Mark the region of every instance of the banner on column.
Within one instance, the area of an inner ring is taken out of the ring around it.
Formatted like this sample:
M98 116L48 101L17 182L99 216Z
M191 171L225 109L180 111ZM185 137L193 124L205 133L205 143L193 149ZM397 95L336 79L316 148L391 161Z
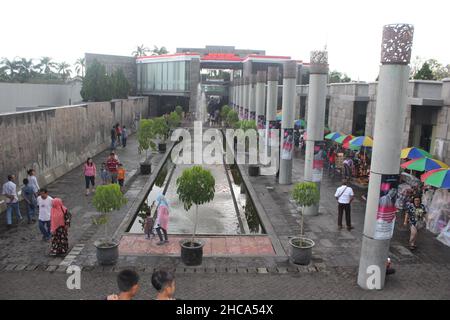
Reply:
M377 222L376 220L374 239L379 240L387 240L391 239L393 234L395 223L395 215L397 210L395 204L397 199L398 191L399 179L400 175L382 175L381 179L380 192L380 197L377 212Z
M243 117L243 109L242 105L239 109L239 118L242 119Z
M250 111L250 120L255 120L256 114L256 112L254 111Z
M281 159L284 160L292 160L292 156L294 145L294 140L293 129L284 129L283 132L283 141L281 153Z
M260 129L264 129L265 127L265 119L264 115L258 115L257 124L257 128Z
M276 120L271 120L273 121L268 121L267 126L267 130L266 134L267 140L267 144L268 146L272 146L272 139L277 139L279 142L279 137L277 137L278 131L276 130L277 128L277 124Z
M248 109L244 109L244 118L245 120L248 119Z
M326 155L325 148L326 150L326 142L324 141L315 141L314 144L313 168L312 171L312 181L315 182L322 182L324 164Z

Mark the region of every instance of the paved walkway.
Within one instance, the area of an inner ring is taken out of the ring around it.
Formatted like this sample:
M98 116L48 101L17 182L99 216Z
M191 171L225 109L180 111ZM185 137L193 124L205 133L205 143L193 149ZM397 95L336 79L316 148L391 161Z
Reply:
M266 236L214 236L206 237L203 236L195 238L204 242L203 252L204 256L238 256L242 255L257 256L275 255L270 239ZM157 237L151 240L145 239L145 235L124 235L120 242L119 251L121 255L163 255L180 256L180 248L179 241L186 239L186 235L177 236L173 235L170 236L170 242L161 246L157 245L159 238Z
M52 197L60 197L71 211L73 215L73 219L69 233L69 245L71 249L75 244L80 244L79 248L83 248L84 244L88 242L94 235L97 231L98 227L92 223L92 218L99 214L92 205L92 194L85 197L84 178L82 171L82 166L79 166L47 186L49 193ZM0 223L0 264L35 265L58 265L62 262L62 258L48 257L49 243L41 241L42 236L38 228L38 224L28 225L25 220L16 228L9 230L6 229L5 217L2 215ZM145 158L145 154L139 155L136 138L133 134L128 140L126 148L119 147L116 151L120 160L127 171L125 183L126 191L130 192L129 187L136 179L135 175L139 169L139 162ZM99 171L102 162L106 160L110 150L106 150L93 158ZM163 155L155 153L152 162L154 168L157 164ZM112 220L120 218L117 213L112 213ZM97 183L101 182L99 175L96 180ZM25 208L23 208L23 213L25 213Z

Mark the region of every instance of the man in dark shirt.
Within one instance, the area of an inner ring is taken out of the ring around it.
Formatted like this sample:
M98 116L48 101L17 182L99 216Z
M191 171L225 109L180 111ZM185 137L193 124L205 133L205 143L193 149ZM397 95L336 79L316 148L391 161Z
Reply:
M111 150L114 150L116 146L116 130L114 126L113 126L111 130Z

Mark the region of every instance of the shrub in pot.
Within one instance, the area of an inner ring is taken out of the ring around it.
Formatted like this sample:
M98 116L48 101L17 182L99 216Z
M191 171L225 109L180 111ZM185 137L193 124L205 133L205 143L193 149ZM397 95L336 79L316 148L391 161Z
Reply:
M239 117L238 113L234 110L230 110L227 115L226 119L226 123L228 127L235 128L237 128L237 125L239 121Z
M151 174L151 159L149 156L148 150L151 149L156 150L156 145L153 141L155 135L153 131L153 127L154 127L152 119L141 119L139 125L137 134L139 147L138 145L139 154L143 151L147 152L146 153L146 157L144 161L140 163L141 174Z
M292 263L303 265L308 265L310 262L312 254L312 249L315 244L313 240L304 237L304 216L303 212L305 207L307 207L318 204L320 200L320 192L317 186L314 182L303 182L295 185L292 193L292 197L299 207L300 215L300 236L291 238L289 242L291 249L290 256Z
M161 153L166 151L166 141L168 137L170 129L165 117L159 117L153 119L153 128L154 138L157 139L158 143L158 149Z
M179 116L181 120L182 118L183 113L183 109L182 107L178 105L178 106L175 107L175 111Z
M175 112L171 112L168 117L167 122L170 129L170 131L172 131L179 126L181 121L181 117L178 113L174 111Z
M108 220L108 215L115 210L119 210L122 206L126 204L127 200L122 193L118 184L111 184L107 185L98 186L92 202L95 209L102 214L98 217L93 219L94 223L99 225L103 224L105 227L105 231L104 238L97 240L94 244L97 249L97 260L100 265L111 265L116 263L119 255L118 250L119 242L116 240L108 237L108 231L107 226Z
M201 265L202 261L204 243L195 238L198 222L198 206L202 204L210 202L214 199L215 189L215 179L209 170L204 169L200 166L195 166L191 168L185 169L180 177L176 180L177 191L180 201L182 201L184 205L184 209L187 211L195 204L195 217L193 233L191 239L182 240L180 241L181 251L181 259L183 263L189 266Z
M227 105L222 106L220 116L220 117L222 121L222 126L224 126L225 125L227 121L227 117L229 113L232 109L232 108Z

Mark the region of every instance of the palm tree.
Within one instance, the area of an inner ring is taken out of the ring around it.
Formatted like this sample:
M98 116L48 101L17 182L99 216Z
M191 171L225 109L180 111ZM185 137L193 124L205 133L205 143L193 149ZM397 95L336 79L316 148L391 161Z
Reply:
M167 49L163 46L159 48L156 46L154 46L154 49L152 51L152 55L160 55L167 54L169 53Z
M49 75L53 72L52 69L56 67L56 63L52 61L52 58L48 57L42 57L38 66L40 68L40 72L45 74Z
M69 64L65 62L60 62L62 63L57 64L57 68L58 72L62 78L64 80L66 80L69 76L70 78L71 73L70 66Z
M22 82L26 82L28 81L34 76L35 72L35 67L33 63L33 59L31 59L21 58L21 59L17 61L18 71L19 81Z
M132 55L135 57L145 56L150 50L150 49L146 47L142 44L141 46L138 45L135 51L132 52Z
M76 60L75 65L75 70L78 76L80 73L81 70L81 77L84 78L85 70L85 58L80 58Z
M2 58L2 61L1 61L3 72L7 74L9 80L14 80L15 76L18 71L18 61L16 60L10 60L6 58Z

